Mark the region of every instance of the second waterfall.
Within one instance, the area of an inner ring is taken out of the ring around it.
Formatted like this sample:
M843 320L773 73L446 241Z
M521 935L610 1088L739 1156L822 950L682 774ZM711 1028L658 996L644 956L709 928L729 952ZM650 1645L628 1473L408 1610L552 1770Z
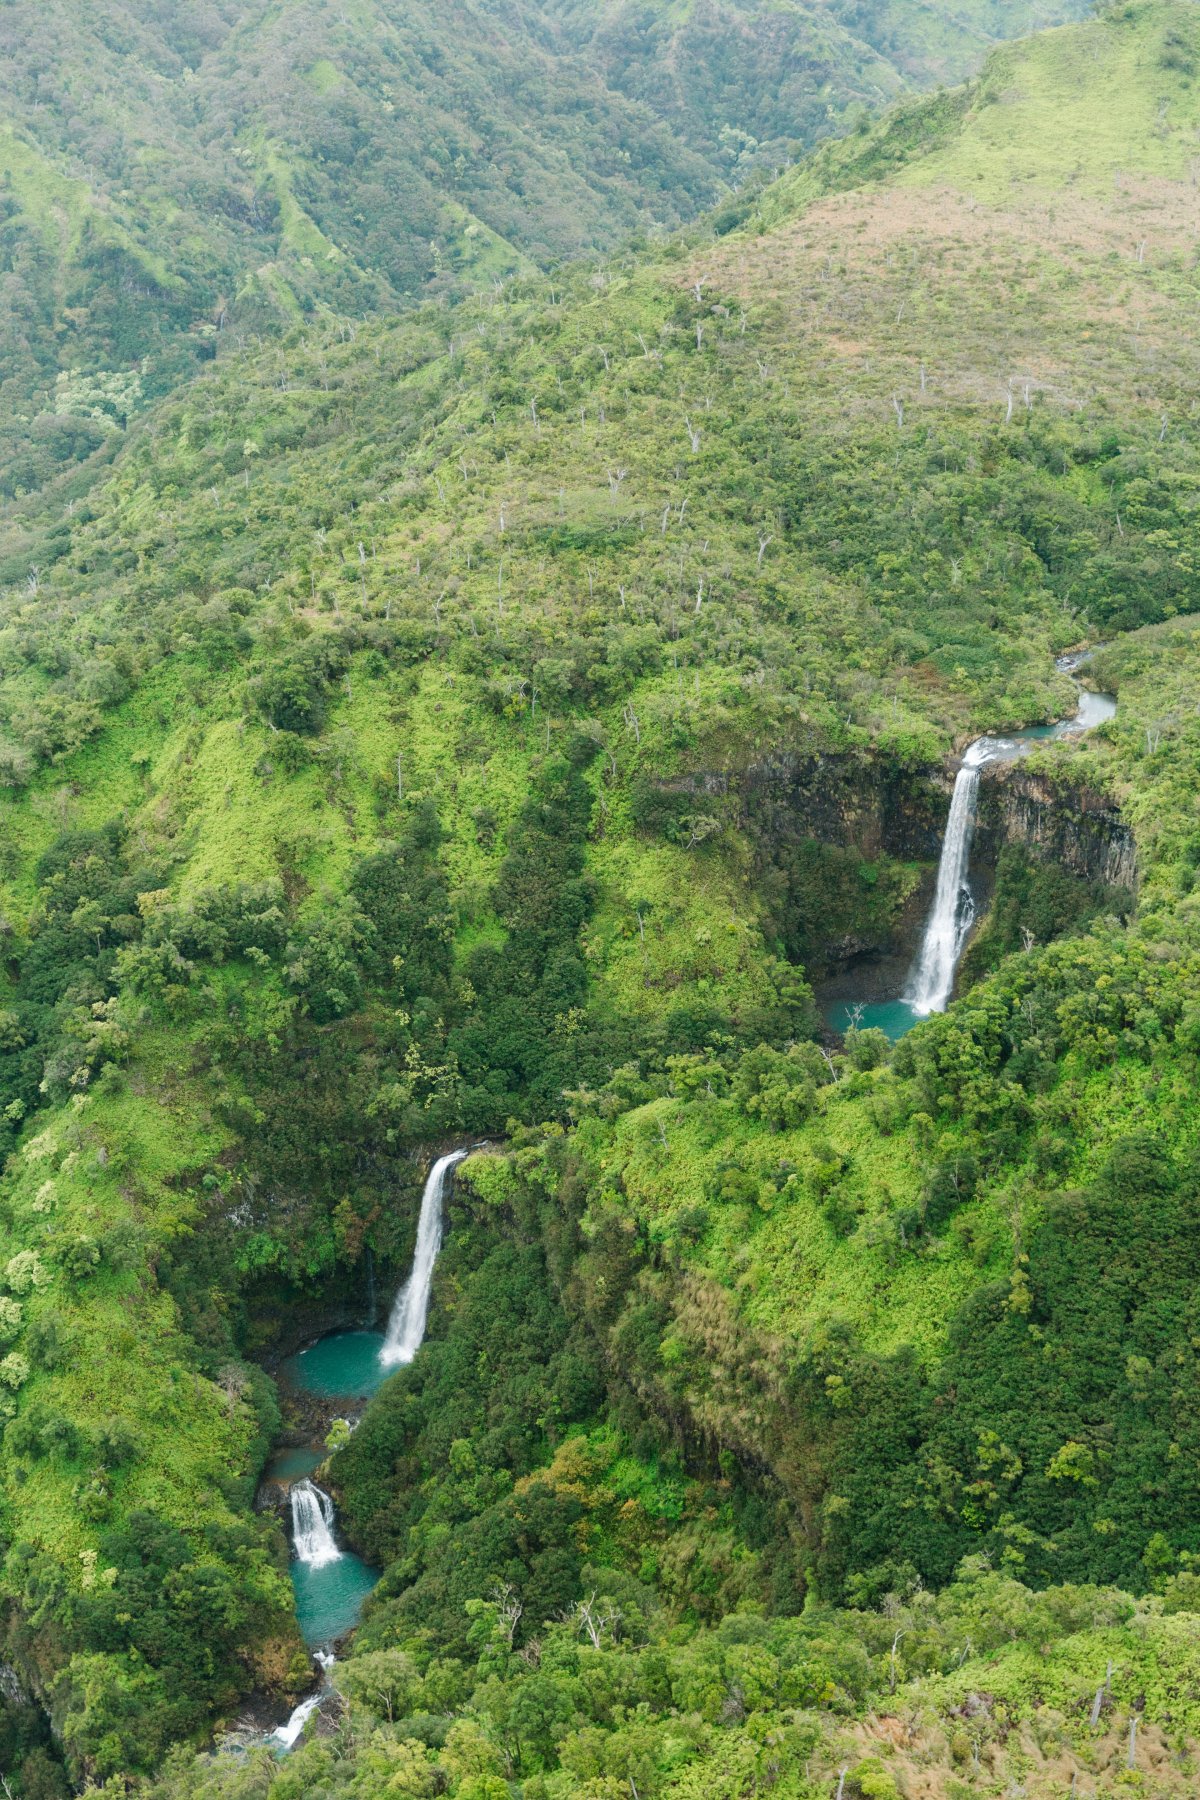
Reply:
M435 1268L443 1239L444 1210L454 1169L468 1153L465 1147L437 1158L428 1173L421 1200L414 1254L409 1275L396 1296L385 1336L368 1329L331 1333L289 1360L283 1367L283 1379L290 1387L321 1402L325 1412L353 1419L394 1369L412 1362L424 1338ZM363 1600L377 1577L352 1551L338 1547L334 1503L310 1478L324 1455L323 1432L305 1452L291 1447L280 1453L280 1476L289 1482L293 1548L292 1575L299 1619L307 1644L324 1652L356 1623Z
M409 1277L395 1299L379 1361L387 1368L412 1362L424 1338L433 1275L442 1240L444 1202L454 1169L468 1152L460 1149L444 1155L435 1162L426 1181L420 1210L413 1264Z

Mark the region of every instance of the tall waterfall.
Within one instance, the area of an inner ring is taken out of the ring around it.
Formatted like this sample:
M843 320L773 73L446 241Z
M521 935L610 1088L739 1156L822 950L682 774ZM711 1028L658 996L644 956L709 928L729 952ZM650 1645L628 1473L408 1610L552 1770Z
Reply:
M342 1554L338 1548L333 1535L334 1507L330 1497L309 1480L305 1479L294 1484L290 1491L294 1546L297 1559L312 1569L322 1568L340 1559Z
M934 900L903 999L920 1016L945 1010L950 1000L957 964L975 917L975 905L967 881L970 850L975 821L980 766L995 755L998 740L980 739L968 747L955 781L942 847Z
M458 1149L441 1157L434 1164L426 1181L421 1204L413 1265L408 1279L399 1292L393 1306L380 1359L386 1367L411 1363L423 1341L435 1264L441 1247L443 1226L443 1205L453 1169L468 1153Z

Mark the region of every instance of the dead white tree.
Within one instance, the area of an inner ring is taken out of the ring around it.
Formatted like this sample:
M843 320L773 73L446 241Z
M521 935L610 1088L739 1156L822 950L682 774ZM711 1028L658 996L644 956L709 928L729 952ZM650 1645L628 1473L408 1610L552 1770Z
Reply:
M602 1647L606 1634L614 1635L620 1620L620 1611L613 1602L599 1599L594 1590L587 1598L580 1601L568 1617L579 1634L587 1637L593 1648L598 1650Z
M685 415L684 421L690 444L692 456L698 454L701 441L701 434L699 430L693 427L689 416Z
M899 1644L908 1632L908 1628L902 1626L897 1629L894 1635L889 1656L889 1691L895 1694L898 1678L897 1654Z
M491 1597L496 1608L497 1620L505 1634L509 1649L511 1649L515 1638L516 1631L524 1610L523 1605L512 1585L506 1581L499 1581L495 1584Z

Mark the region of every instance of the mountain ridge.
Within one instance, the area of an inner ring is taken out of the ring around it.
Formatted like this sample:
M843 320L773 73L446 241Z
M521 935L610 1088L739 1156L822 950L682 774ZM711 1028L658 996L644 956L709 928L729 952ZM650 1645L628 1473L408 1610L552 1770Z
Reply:
M279 1400L259 1363L302 1321L358 1316L369 1257L382 1282L406 1267L422 1151L490 1135L506 1148L464 1163L426 1351L378 1397L329 1466L341 1518L387 1571L340 1677L351 1723L281 1767L280 1790L456 1796L686 1794L759 1779L801 1799L888 1800L919 1779L948 1800L972 1780L1116 1780L1130 1724L1148 1792L1185 1793L1195 1753L1194 1274L1197 883L1194 581L1200 484L1189 230L1173 178L1197 105L1186 69L1199 15L1163 0L1002 51L975 86L903 107L684 235L385 319L325 316L233 351L140 413L71 512L29 513L9 540L0 618L3 1194L6 1650L39 1700L71 1778L166 1794L237 1793L257 1770L188 1753L255 1683L289 1696L306 1682L278 1527L249 1508ZM842 943L895 944L933 872L920 832L887 850L858 829L879 771L923 819L944 809L949 759L969 736L1070 711L1055 652L1108 638L1093 675L1120 698L1117 719L1029 764L1050 795L1103 794L1136 834L1137 906L1009 847L961 998L890 1051L877 1034L825 1030L812 981ZM1142 70L1121 103L1126 183L1065 186L1054 220L998 181L1000 123L1063 172L1055 94L1072 54L1090 80L1100 169L1112 70ZM844 831L803 810L773 835L747 797L771 757L844 784ZM617 1610L591 1638L575 1609L592 1594ZM987 103L1022 68L1029 100ZM1164 83L1183 123L1159 133Z

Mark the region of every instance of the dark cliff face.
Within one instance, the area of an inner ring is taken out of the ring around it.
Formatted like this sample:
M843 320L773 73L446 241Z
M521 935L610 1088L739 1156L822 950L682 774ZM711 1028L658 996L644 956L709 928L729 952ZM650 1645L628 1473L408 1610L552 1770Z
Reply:
M782 752L737 771L707 772L654 786L663 799L718 813L744 836L752 851L754 888L764 908L766 929L817 986L835 985L839 997L871 999L895 993L902 985L928 911L957 763L905 768L866 753L812 757ZM970 876L983 928L996 891L997 869L1005 852L1019 851L1026 864L1049 868L1080 889L1074 900L1060 893L1056 903L1062 920L1079 920L1121 891L1130 897L1136 882L1136 848L1132 833L1106 798L1092 790L1051 781L1020 762L986 765L981 783Z
M777 844L806 839L853 850L869 859L888 856L907 862L937 862L953 778L952 772L937 765L908 770L864 754L802 757L781 756L763 761L746 770L739 783L743 826L755 836Z
M862 754L808 758L785 756L767 759L745 771L738 782L739 824L754 848L756 890L787 957L801 965L816 984L836 980L839 992L868 999L892 991L903 978L928 902L952 779L938 767L913 771Z
M986 765L980 785L976 837L976 859L981 867L994 866L1003 847L1020 846L1037 862L1050 862L1088 882L1133 891L1137 884L1137 857L1134 836L1108 798L1091 789L1054 782L1020 763Z

